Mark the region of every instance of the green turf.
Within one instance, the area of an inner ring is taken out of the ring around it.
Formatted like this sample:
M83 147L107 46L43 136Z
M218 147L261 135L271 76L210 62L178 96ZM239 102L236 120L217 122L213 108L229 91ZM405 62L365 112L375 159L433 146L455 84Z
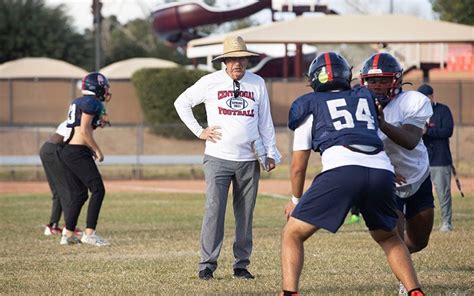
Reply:
M215 275L217 280L206 282L197 279L197 264L199 260L199 236L205 196L197 194L108 193L104 203L97 232L111 241L112 246L99 248L87 245L73 246L59 246L59 237L43 237L41 224L47 222L50 209L50 199L48 195L0 195L0 295L78 294L129 295L144 294L167 295L277 295L280 288L279 246L281 229L284 224L283 207L286 201L263 196L258 197L254 220L254 249L250 270L256 277L255 281L232 280L232 266L233 216L230 200L227 212L225 240ZM301 280L301 294L306 295L396 295L397 283L390 271L381 250L370 238L363 224L344 225L338 234L334 235L324 232L318 232L306 242L306 260ZM430 295L472 295L474 291L474 261L473 252L474 230L474 195L462 199L456 196L454 200L454 232L447 234L438 232L436 224L428 248L413 257L424 289ZM83 225L85 213L82 213L79 227Z

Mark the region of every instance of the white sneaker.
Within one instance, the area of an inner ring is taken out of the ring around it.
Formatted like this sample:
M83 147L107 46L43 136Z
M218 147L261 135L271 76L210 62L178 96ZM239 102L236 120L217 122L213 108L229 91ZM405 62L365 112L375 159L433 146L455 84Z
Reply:
M399 284L399 288L398 295L401 296L407 296L408 294L408 292L400 280Z
M439 230L441 232L451 232L453 230L453 226L451 224L447 223L443 223Z
M61 235L60 244L61 245L72 245L81 244L81 240L80 240L75 236L73 236L69 238L65 235Z
M81 239L83 234L83 231L80 229L76 227L74 232L74 236L75 236L79 239ZM65 225L62 230L62 233L61 234L65 236L66 234L66 232L67 230Z
M61 228L56 225L58 224L53 224L52 226L48 224L48 225L45 226L44 233L45 236L58 235L60 235L62 230Z
M95 231L90 235L88 235L84 232L82 237L81 240L82 243L85 243L101 247L102 246L109 246L110 244L109 242L98 235L97 236L96 231Z

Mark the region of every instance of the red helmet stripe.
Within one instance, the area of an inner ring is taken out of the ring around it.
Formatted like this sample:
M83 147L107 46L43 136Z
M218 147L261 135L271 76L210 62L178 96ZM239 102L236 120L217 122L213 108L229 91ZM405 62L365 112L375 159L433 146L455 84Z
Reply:
M325 60L326 68L326 70L328 74L328 81L332 81L333 80L333 76L331 63L330 56L328 52L326 52L324 56Z
M379 53L375 55L373 62L373 69L377 69L378 68L378 64L380 56L380 53Z

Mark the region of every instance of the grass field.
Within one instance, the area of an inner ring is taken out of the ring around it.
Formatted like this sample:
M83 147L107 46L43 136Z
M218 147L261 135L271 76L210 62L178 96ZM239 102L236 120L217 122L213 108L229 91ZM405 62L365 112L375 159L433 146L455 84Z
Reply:
M99 248L87 245L71 246L60 246L58 237L46 237L42 234L43 228L41 224L48 221L50 206L50 196L45 194L29 195L0 195L0 295L115 294L123 295L140 294L173 295L277 295L280 288L279 249L280 232L284 222L282 210L286 201L259 195L254 220L254 251L249 269L257 278L253 281L236 280L232 278L232 262L233 218L231 206L227 210L226 237L214 280L207 282L197 279L197 265L199 258L199 235L204 204L204 194L111 193L107 195L99 223L98 232L111 241L112 246ZM397 282L390 271L381 250L370 238L363 225L344 225L336 236L320 231L306 242L306 260L301 281L301 295L397 295ZM438 232L436 224L429 247L413 257L420 279L428 295L474 295L474 195L462 198L454 196L454 232L447 234ZM79 225L84 225L83 213Z

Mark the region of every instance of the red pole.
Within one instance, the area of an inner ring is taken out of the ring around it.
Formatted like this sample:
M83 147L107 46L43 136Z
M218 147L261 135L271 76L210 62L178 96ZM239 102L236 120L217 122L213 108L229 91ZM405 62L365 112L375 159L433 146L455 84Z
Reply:
M297 78L302 78L302 46L301 42L296 44L295 61L294 76Z
M283 61L283 78L287 79L288 77L288 61L289 63L288 54L288 50L286 42L284 45L285 49L285 53Z

